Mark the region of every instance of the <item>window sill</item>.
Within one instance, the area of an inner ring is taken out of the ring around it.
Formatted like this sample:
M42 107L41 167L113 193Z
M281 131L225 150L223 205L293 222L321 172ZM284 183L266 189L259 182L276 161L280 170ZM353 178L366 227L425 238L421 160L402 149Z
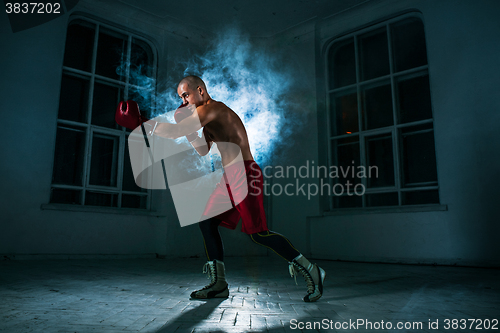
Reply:
M41 204L41 210L51 210L66 211L77 212L96 213L107 214L130 215L146 216L159 217L165 217L165 215L161 215L156 211L150 211L141 209L125 208L113 208L93 206L87 206L64 204Z
M448 209L447 205L436 204L434 205L410 205L406 206L384 207L358 208L352 208L338 209L334 211L329 211L323 212L322 216L354 215L372 214L383 213L399 213L420 212L443 211L447 211Z

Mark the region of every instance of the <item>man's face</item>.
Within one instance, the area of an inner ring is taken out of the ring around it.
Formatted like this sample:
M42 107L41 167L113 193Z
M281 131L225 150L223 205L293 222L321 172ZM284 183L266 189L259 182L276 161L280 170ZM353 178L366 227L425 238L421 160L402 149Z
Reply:
M193 90L189 88L188 83L184 82L179 85L177 91L178 95L179 95L183 102L183 104L188 104L198 106L202 104L203 102L203 98L199 90L200 89Z

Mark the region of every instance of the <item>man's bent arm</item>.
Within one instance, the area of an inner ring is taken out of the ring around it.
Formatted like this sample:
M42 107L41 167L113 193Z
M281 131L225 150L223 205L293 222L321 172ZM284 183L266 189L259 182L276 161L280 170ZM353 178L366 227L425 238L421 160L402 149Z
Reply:
M204 156L207 155L211 148L213 142L211 141L207 141L203 130L202 133L202 138L198 137L198 138L191 142L191 144L195 149L200 156Z

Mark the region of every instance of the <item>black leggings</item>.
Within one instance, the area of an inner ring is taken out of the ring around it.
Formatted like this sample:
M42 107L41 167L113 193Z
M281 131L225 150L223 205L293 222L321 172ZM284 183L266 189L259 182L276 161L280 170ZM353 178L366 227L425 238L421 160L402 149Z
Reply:
M300 254L286 237L280 234L270 231L265 231L258 233L250 234L249 237L256 243L272 250L281 257L290 262ZM198 223L203 236L206 253L208 260L215 260L224 261L224 253L222 240L218 229L219 225L222 221L215 218L211 218Z

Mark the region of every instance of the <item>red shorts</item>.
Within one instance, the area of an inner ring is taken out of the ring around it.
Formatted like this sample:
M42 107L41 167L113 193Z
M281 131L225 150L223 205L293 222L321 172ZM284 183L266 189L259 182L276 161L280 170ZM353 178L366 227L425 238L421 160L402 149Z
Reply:
M249 234L266 231L268 230L266 218L263 203L263 175L262 171L256 162L252 160L244 160L244 171L241 163L232 165L225 168L223 177L216 187L209 199L206 206L204 215L214 217L222 220L221 226L234 230L239 222L240 218L242 219L242 232ZM231 209L214 216L221 207L228 207L229 204L233 207Z

